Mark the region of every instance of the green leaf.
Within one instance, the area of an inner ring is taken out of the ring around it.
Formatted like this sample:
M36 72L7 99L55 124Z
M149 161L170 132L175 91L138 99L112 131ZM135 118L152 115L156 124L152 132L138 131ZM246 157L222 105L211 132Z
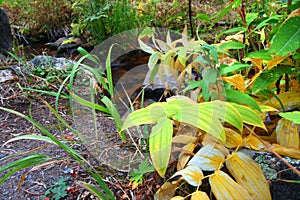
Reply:
M220 68L220 75L222 75L226 74L230 72L239 71L245 69L246 69L252 66L253 65L248 64L234 63L234 64L230 66L228 65L221 65Z
M260 127L266 130L266 128L260 116L252 109L246 106L241 105L233 103L232 104L236 110L237 109L241 116L242 116L243 122L257 127Z
M108 108L109 112L112 116L116 125L117 129L120 133L120 135L123 142L125 140L123 131L121 131L121 130L123 123L121 119L120 115L116 107L112 101L108 97L104 96L101 100L105 105Z
M164 108L162 107L162 103L155 103L145 108L140 109L133 112L128 116L122 126L121 131L122 131L132 126L136 126L144 124L152 124L157 122L162 119L166 117L166 113L164 112Z
M46 141L44 142L54 143L50 138L45 136L33 134L29 134L31 135L23 135L12 138L7 141L3 144L1 145L3 146L14 141L25 139L35 140Z
M293 73L291 67L287 66L282 66L284 67L279 66L281 67L276 67L272 69L268 72L266 71L261 74L255 81L252 88L252 93L255 94L265 89L271 84L277 80L278 80L279 77L286 73L287 74Z
M152 128L151 133L149 140L149 144L150 154L154 167L161 177L164 177L167 167L168 166L171 152L171 147L173 131L173 127L172 122L171 120L167 118L162 118L164 119L159 120L157 124Z
M300 124L300 111L295 111L291 112L279 113L280 116L286 119L291 121L295 124Z
M77 100L75 101L82 105L89 108L93 108L99 111L104 112L108 114L111 114L109 110L108 109L104 107L94 103L86 100L78 96L74 93L71 93L72 98L74 98L74 100Z
M209 22L210 21L210 17L206 14L200 14L200 13L196 15L196 18L205 22Z
M245 32L247 29L244 27L237 27L230 29L218 34L215 39L215 44L216 42L222 35L227 34L239 32Z
M152 54L149 59L148 64L150 70L153 70L154 67L157 63L161 56L162 55L158 52L156 52Z
M222 43L220 46L221 49L243 49L245 48L245 44L242 43L237 41L227 41L229 42Z
M247 61L247 58L261 58L263 60L269 60L273 57L272 56L269 51L265 50L260 50L258 51L249 53L245 56L244 60Z
M24 169L28 167L40 164L50 159L45 155L41 154L37 154L35 155L31 155L24 158L22 158L16 161L1 168L0 167L0 172L2 172L9 169L13 169L12 170L6 173L0 180L0 184L1 184L8 178L13 174L18 171L22 169Z
M231 102L242 104L248 105L260 112L261 112L261 110L256 101L251 97L247 94L245 94L241 92L234 90L230 89L225 91L226 95L226 99Z
M295 51L300 48L300 16L293 16L295 17L290 17L288 20L283 23L279 30L273 38L272 38L270 50L271 53L276 53L276 55L283 56Z
M77 181L76 183L82 187L86 189L92 193L97 197L100 199L104 200L108 198L106 197L94 186L88 183L81 181Z
M268 22L271 21L275 20L279 20L279 15L275 15L273 16L272 16L266 19L260 23L247 35L246 34L246 38L248 38L250 34L251 34L255 31L269 24Z
M252 22L257 18L258 14L259 13L247 13L246 16L246 21L247 25L251 24L251 22Z
M133 186L135 186L135 187L142 183L142 179L144 174L151 172L155 171L154 170L154 168L151 164L150 166L147 160L145 160L139 165L138 169L134 169L134 170L130 175L130 181L133 181Z

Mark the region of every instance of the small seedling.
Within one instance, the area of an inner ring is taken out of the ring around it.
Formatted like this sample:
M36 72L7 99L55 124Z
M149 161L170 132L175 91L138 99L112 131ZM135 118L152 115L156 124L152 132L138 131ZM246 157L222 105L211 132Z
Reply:
M68 195L66 191L68 187L67 184L67 182L69 179L65 177L61 177L63 178L59 178L57 181L53 181L52 183L53 184L49 186L44 195L41 196L41 198L46 198L50 196L50 199L53 200L58 200L62 198L67 196Z

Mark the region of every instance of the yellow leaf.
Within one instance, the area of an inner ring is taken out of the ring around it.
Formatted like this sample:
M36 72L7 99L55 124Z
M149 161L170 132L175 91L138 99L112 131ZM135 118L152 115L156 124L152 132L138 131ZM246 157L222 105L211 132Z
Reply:
M180 134L182 135L177 135L172 138L172 143L188 144L194 142L197 138L193 136L187 135L186 135Z
M243 139L241 135L242 134L240 134L233 130L229 128L225 128L226 137L226 141L224 145L225 146L229 148L235 148L239 146L242 146L243 144Z
M208 195L204 192L200 191L195 191L197 192L192 193L191 200L209 200L209 199Z
M285 147L290 147L299 148L299 138L298 125L295 124L291 121L284 118L283 118L279 120L276 129L277 142L282 146Z
M243 139L243 146L244 146L250 149L258 150L264 148L264 146L262 142L257 138L251 134L252 135L249 135Z
M171 200L184 200L185 198L181 196L176 196L170 199Z
M262 66L263 62L264 61L260 58L249 58L253 65L259 69L259 70L263 70Z
M212 145L211 144L207 144L199 150L189 162L188 165L197 166L199 166L202 170L211 171L218 169L221 165L222 166L225 161L225 155L219 150Z
M223 80L231 84L235 87L242 92L246 91L245 90L244 78L243 77L241 74L237 74L229 77L222 77Z
M282 103L285 110L290 110L300 108L300 92L298 91L287 91L289 92L280 93L279 96L278 94L276 99L276 97L272 97L270 100L265 103L266 105L271 106L281 111L282 111L282 108L277 98L278 98L279 98Z
M235 179L238 183L248 190L251 194L255 195L254 199L265 200L271 200L271 197L269 185L260 167L249 157L245 154L241 152L235 152L231 154L233 155L228 156L227 160L226 161L226 166L230 173Z
M299 161L300 157L300 149L298 148L286 148L277 144L272 144L272 147L271 148L276 152L281 155L287 156L293 158L298 159Z
M228 199L235 200L254 200L253 195L249 193L246 189L237 183L228 175L222 171L217 169L213 175L209 177L209 181L212 191L215 196L217 200L230 200Z
M267 67L265 67L269 70L278 65L279 64L288 57L290 56L289 54L285 56L277 56L277 55L271 58L267 64Z
M177 170L180 170L184 168L189 160L190 160L191 154L186 153L189 152L193 152L195 148L197 145L197 144L192 142L188 144L183 147L183 151L180 154L178 158L177 166Z

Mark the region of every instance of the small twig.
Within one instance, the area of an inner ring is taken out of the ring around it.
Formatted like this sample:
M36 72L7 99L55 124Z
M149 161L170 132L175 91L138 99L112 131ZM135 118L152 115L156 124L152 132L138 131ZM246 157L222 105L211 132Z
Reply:
M277 157L285 164L295 173L299 176L300 176L300 171L298 170L288 162L280 156L277 152L272 149L270 144L267 143L262 139L253 131L247 126L245 125L246 128L255 136L262 142L269 152L273 153L276 157Z

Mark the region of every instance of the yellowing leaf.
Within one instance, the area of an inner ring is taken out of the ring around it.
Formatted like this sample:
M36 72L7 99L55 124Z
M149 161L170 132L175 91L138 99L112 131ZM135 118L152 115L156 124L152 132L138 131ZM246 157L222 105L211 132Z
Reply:
M155 103L157 104L153 104L145 108L140 109L131 113L127 118L124 123L121 130L122 131L132 126L135 126L145 124L150 124L155 123L161 119L164 118L166 118L166 114L161 106L161 104Z
M260 58L249 58L249 59L255 67L256 67L260 70L263 70L262 66L263 62L264 61Z
M271 200L271 197L269 185L260 167L249 157L245 154L241 152L235 152L231 154L233 155L228 156L227 160L226 161L226 166L230 173L240 185L241 185L245 188L252 194L255 196L254 199L267 200Z
M299 138L298 125L295 124L291 121L284 118L283 118L278 121L278 124L276 128L276 133L277 141L281 146L286 147L290 147L299 148Z
M183 151L180 154L178 158L177 165L177 170L181 170L185 167L191 156L191 154L186 153L189 152L193 152L195 148L197 145L197 144L192 142L188 144L183 147Z
M232 76L226 77L222 77L222 80L231 84L236 88L242 92L245 92L245 88L244 79L242 75L241 74L237 74Z
M196 187L202 184L202 180L204 176L202 171L199 167L195 166L188 166L188 167L175 173L171 178L174 177L181 175L184 180L189 184Z
M225 157L223 153L212 145L211 144L207 144L200 149L188 163L188 166L196 166L200 167L200 169L207 171L212 171L217 169L222 166L225 161Z
M241 135L242 134L240 134L233 130L229 128L225 128L226 138L226 143L223 145L229 148L235 148L239 146L242 146L243 144L243 139Z
M298 108L300 108L300 92L296 91L287 91L289 92L280 93L279 96L278 94L276 99L276 97L272 97L269 101L266 102L266 105L271 106L281 111L282 109L281 105L277 98L278 98L279 98L282 103L285 110L290 110Z
M205 192L199 191L195 191L197 192L192 193L191 200L210 200L208 196Z
M277 144L272 144L272 149L279 154L282 155L297 159L299 160L300 158L300 149L298 148L286 148L281 146Z
M285 56L275 56L271 58L271 59L267 64L266 68L269 70L278 65L279 64L288 57L291 55L287 55Z
M256 137L251 134L252 135L249 135L243 139L243 143L244 141L243 146L244 146L251 149L258 150L259 150L264 148L264 144Z
M266 128L262 120L258 114L250 108L246 106L235 104L234 105L235 109L237 109L242 117L244 123L245 123L258 127L260 127L266 130Z
M172 143L176 143L187 144L191 143L197 139L197 138L193 136L180 134L181 135L177 135L172 138Z
M169 200L184 200L185 198L181 196L176 196L174 197L173 197Z
M240 131L242 132L243 128L243 121L242 117L238 111L239 110L235 109L234 104L227 102L216 100L214 101L205 103L201 103L198 105L200 110L204 107L205 108L209 110L212 114L213 117L219 118L219 119L228 123L232 125Z
M246 189L237 183L228 175L222 171L217 169L213 175L209 177L209 181L212 191L215 196L217 200L227 200L231 199L232 200L254 200L253 195L249 193Z
M163 118L152 128L149 140L149 144L150 154L154 167L161 177L164 177L169 161L171 150L171 146L173 130L173 126L171 120L167 118Z
M219 139L220 141L224 142L225 140L225 133L222 125L218 119L217 121L217 116L213 116L211 110L208 109L203 106L199 108L197 103L194 102L189 99L185 98L173 98L169 100L168 100L166 105L165 103L164 108L168 116L177 121L186 123L187 124L194 126L203 130ZM173 107L178 108L171 116L172 110L175 108Z

